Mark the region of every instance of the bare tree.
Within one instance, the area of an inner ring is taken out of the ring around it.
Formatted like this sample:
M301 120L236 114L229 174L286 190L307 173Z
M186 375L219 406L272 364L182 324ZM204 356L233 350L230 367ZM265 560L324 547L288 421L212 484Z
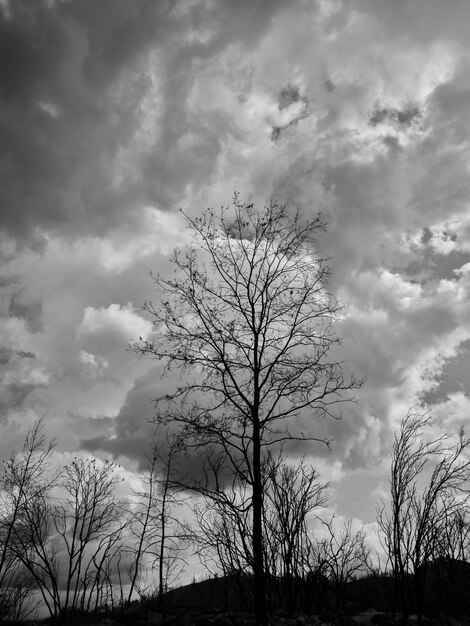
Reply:
M269 454L262 469L265 479L264 533L265 539L265 566L271 588L277 596L277 604L291 612L305 605L305 597L308 592L305 587L310 567L306 557L311 550L310 518L315 511L326 505L326 492L328 484L322 482L316 470L302 459L295 465L289 464L281 457L275 459Z
M98 607L97 598L102 597L106 582L106 571L121 547L120 540L127 521L114 492L118 479L115 475L115 464L108 462L100 464L93 460L75 459L72 463L64 467L48 480L39 473L41 479L38 488L29 489L20 513L13 526L10 546L16 559L20 561L31 578L51 616L57 621L72 622L78 611ZM37 441L37 433L34 429L26 441ZM51 446L42 437L41 446L50 452ZM42 471L46 471L46 465L42 465Z
M121 524L117 524L113 530L102 535L91 555L84 572L79 609L87 613L93 612L97 614L106 607L114 607L118 597L119 605L123 607L123 587L120 580L116 593L114 580L119 567L119 562L126 545L124 535L128 525L125 515Z
M135 539L134 548L130 548L133 555L133 562L129 570L131 584L128 592L127 603L130 603L134 589L139 589L139 576L144 560L150 559L152 565L158 567L157 592L160 612L164 613L164 594L174 577L181 573L184 568L184 561L180 556L182 545L174 510L182 502L178 497L179 490L176 484L175 465L182 448L181 442L173 435L166 433L163 446L158 440L159 432L154 435L147 458L147 466L141 476L146 489L135 494L139 500L136 510L132 514L130 533Z
M417 615L422 624L425 566L435 557L444 536L447 520L465 509L468 499L468 482L470 478L470 463L464 454L470 442L460 429L457 443L453 446L449 445L447 434L427 441L423 438L425 429L431 422L429 415L410 410L402 422L393 444L390 485L391 500L389 513L382 502L378 507L378 522L383 534L385 547L389 555L395 580L395 607L399 598L404 621L410 609L410 599L407 581L412 578ZM434 463L426 483L425 473L433 459Z
M184 250L175 250L171 258L176 273L168 280L156 274L154 278L161 304L146 303L145 308L153 319L155 332L151 340L135 342L135 350L164 361L168 368L175 366L186 376L175 391L157 400L158 419L180 425L185 442L196 447L221 451L228 472L236 474L251 490L253 568L255 581L255 612L257 624L267 624L265 576L263 554L263 512L262 449L287 439L324 440L308 431L306 435L287 428L302 411L319 416L337 416L336 404L347 400L351 391L361 384L357 379L345 380L341 362L331 356L331 349L341 342L332 329L340 308L327 291L329 264L314 248L314 237L326 228L320 217L304 222L297 213L291 213L273 201L258 213L251 204L241 203L235 194L232 213L223 209L219 215L208 209L199 219L182 214L197 243Z
M157 458L153 447L150 454L146 456L147 460L147 466L141 477L145 487L144 491L135 492L134 494L139 500L137 504L136 510L131 513L131 519L129 529L131 536L134 538L133 545L126 548L132 553L132 562L128 569L130 584L127 596L126 604L129 605L139 580L141 573L143 562L148 551L148 546L154 538L153 513L158 501L157 462Z
M38 601L34 594L34 582L29 575L28 571L22 566L21 562L14 558L8 558L8 566L3 573L0 583L0 618L2 622L13 621L19 622L35 614L38 608Z
M352 520L347 520L338 524L334 515L328 520L318 518L326 531L324 537L317 542L313 544L312 561L313 568L327 578L334 593L334 606L328 608L337 612L344 611L346 596L346 586L355 576L363 575L370 570L370 549L366 541L366 533L363 528L354 531Z
M304 607L307 591L307 576L310 571L310 563L307 557L311 540L309 528L309 519L313 512L325 504L325 491L328 485L321 482L316 471L302 459L296 464L290 464L281 456L275 458L269 453L262 463L264 503L263 513L264 549L264 565L267 581L267 592L268 604L271 609L278 607L291 611ZM220 486L219 498L208 497L203 505L195 504L196 525L190 533L203 563L213 574L223 571L229 590L234 586L248 609L253 606L250 584L253 568L253 526L251 512L251 497L246 484L236 482L229 485Z
M98 463L94 460L83 460L78 458L64 468L61 486L65 493L60 503L53 506L52 517L55 531L61 539L61 546L65 547L66 557L65 595L60 608L61 615L67 616L84 602L84 598L89 596L88 590L89 586L94 587L101 572L100 565L109 553L109 548L115 546L122 534L122 530L127 524L121 504L115 494L115 487L119 479L115 473L116 465L111 462Z
M51 488L57 476L48 477L50 457L54 447L54 441L49 441L44 433L43 419L38 419L27 434L20 454L13 452L9 459L3 461L0 482L0 609L1 619L18 619L26 617L36 606L33 597L35 582L24 562L18 556L16 550L18 528L22 525L27 507L31 500L42 498ZM29 552L32 546L24 545L25 550Z
M192 524L184 524L185 538L194 545L201 562L213 576L218 576L221 571L225 579L226 604L228 610L228 593L234 586L246 609L253 609L253 595L251 586L253 567L253 529L251 511L251 494L247 485L238 476L233 475L230 482L226 479L224 455L209 457L206 461L206 475L203 483L212 485L210 490L202 489L203 500L194 502L192 507L195 519Z
M456 510L446 510L442 511L442 517L441 532L438 537L436 548L436 555L449 560L453 560L470 561L470 520L468 503L462 503Z

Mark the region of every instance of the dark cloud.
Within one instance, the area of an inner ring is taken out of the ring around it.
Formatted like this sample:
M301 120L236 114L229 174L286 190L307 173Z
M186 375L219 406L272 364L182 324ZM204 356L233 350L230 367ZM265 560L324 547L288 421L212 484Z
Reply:
M126 458L136 462L139 470L144 470L147 466L152 443L154 439L163 458L168 450L167 435L171 435L171 427L159 427L158 432L153 421L155 414L153 399L158 395L167 390L174 381L161 379L162 369L160 365L151 368L147 374L137 380L133 388L128 394L119 414L111 422L107 422L100 434L81 440L80 448L93 453L104 453L118 459ZM175 466L175 471L182 476L189 476L193 479L202 478L204 460L199 451L189 451L179 454Z
M112 217L112 204L121 214L123 201L131 204L128 188L113 190L110 172L116 151L129 133L129 105L124 111L115 105L108 88L118 72L122 70L121 63L132 64L144 45L149 45L149 37L131 37L133 45L126 46L126 37L121 38L126 58L116 58L113 46L114 37L127 24L131 34L133 18L146 19L141 15L151 3L137 1L126 11L122 2L114 3L111 14L107 2L101 3L98 11L96 3L82 2L47 3L20 0L12 4L9 17L0 21L0 108L0 141L3 185L0 196L3 228L14 236L34 236L36 227L58 229L68 225L77 229L97 229ZM150 24L157 30L160 23L153 15L148 15ZM131 87L138 89L138 82Z
M12 356L12 350L1 345L0 350L0 365L4 365L8 363L10 360Z
M36 358L36 354L32 352L24 351L19 351L18 354L19 357L23 359L32 359Z
M9 309L9 314L12 316L21 318L25 320L30 331L34 333L42 331L42 312L43 304L41 301L31 302L27 300L20 294L15 294L11 297Z
M155 413L153 401L158 394L164 392L161 367L157 365L151 368L147 374L139 378L129 392L117 416L113 419L111 424L107 422L107 429L102 433L81 441L81 448L90 451L100 450L111 454L115 457L124 456L137 462L142 468L146 463L145 456L148 450L148 446L155 431L153 420Z
M377 466L386 454L399 413L439 379L443 357L455 353L455 343L468 335L468 275L470 224L468 220L470 119L468 103L470 64L466 58L470 4L457 0L449 11L438 1L360 0L356 3L294 3L289 0L198 1L174 0L12 0L0 19L0 226L7 235L0 245L2 346L0 361L8 429L26 430L33 409L44 413L63 450L84 449L131 460L142 468L154 427L152 398L166 390L158 369L126 352L127 340L138 335L143 322L137 307L153 292L146 273L151 269L167 274L169 248L180 243L180 224L170 212L181 204L194 217L202 207L226 203L235 188L261 206L271 196L310 215L322 210L329 230L318 246L332 260L331 290L350 306L338 327L344 342L340 357L350 359L350 368L368 380L355 405L344 407L342 421L321 420L302 414L290 428L335 439L332 453L322 446L285 446L290 455L313 454L325 465L349 470ZM467 359L446 368L436 397L449 398L466 383ZM181 465L198 474L201 458L184 458ZM9 235L34 248L34 252L9 241ZM461 416L466 405L454 401Z
M325 90L330 93L330 92L334 91L334 90L336 87L330 79L326 78L325 77L323 84Z
M426 244L432 239L432 233L430 229L426 226L422 229L421 243Z
M61 437L57 444L64 449L68 449L67 445L76 445L77 441L92 440L98 436L102 438L111 437L114 433L114 419L107 416L101 416L90 418L74 412L70 412L69 417L67 431L71 441L64 442Z
M300 89L297 85L289 83L286 87L282 88L279 94L279 109L282 110L286 108L292 104L298 102L301 97L300 93Z
M299 86L289 83L279 91L278 104L279 111L287 113L287 119L280 124L272 126L271 141L277 141L284 130L292 126L296 125L302 120L308 117L309 113L308 103L308 98L301 94ZM293 105L301 105L296 108L289 109Z
M0 192L2 211L0 227L15 238L35 238L39 229L100 234L117 225L137 219L136 208L151 203L163 209L176 209L188 184L200 184L210 176L220 150L220 129L208 123L187 119L187 101L199 62L204 63L241 36L247 45L254 44L285 1L252 3L247 1L235 4L227 0L213 5L205 2L189 7L183 2L136 0L132 2L104 0L98 4L93 0L73 0L62 2L16 0L0 16L0 170L3 183ZM158 87L155 95L149 95L153 88L154 72ZM155 60L145 57L151 49ZM155 64L154 70L148 71L149 62Z
M162 378L162 367L158 365L151 368L149 372L136 381L135 385L128 394L118 415L104 424L102 431L94 436L81 439L81 449L94 453L103 453L117 459L125 457L137 463L139 469L143 470L147 465L147 459L154 437L163 458L168 449L167 436L171 436L174 431L172 424L157 427L153 420L155 412L153 399L157 396L169 391L177 383L178 373ZM195 481L204 479L207 460L206 451L188 449L179 455L176 461L175 470L180 476L185 476ZM326 421L311 415L302 417L289 424L290 429L294 434L303 429L307 435L317 437L328 436L328 430L325 426ZM323 455L329 454L327 447L318 443L294 441L285 446L286 453L298 456L314 452ZM280 446L275 446L272 450L278 450ZM218 480L223 480L221 475Z
M155 365L143 376L137 380L134 386L128 394L119 413L113 420L109 420L102 432L92 437L81 439L81 448L94 453L104 453L115 458L126 457L136 462L141 470L146 467L150 443L155 435L163 455L167 448L166 435L171 435L174 429L173 425L159 426L158 431L153 420L155 415L154 398L169 392L180 382L178 372L171 372L162 377L163 365ZM282 444L283 452L289 456L298 457L305 455L326 459L342 459L346 467L364 466L372 462L381 451L380 445L366 458L359 452L365 448L362 441L358 443L358 451L351 442L359 432L366 432L368 420L355 404L350 402L339 403L330 409L340 419L324 418L312 410L302 412L294 418L279 424L280 429L287 427L292 435L300 437L301 433L307 438L303 441L294 439ZM179 456L176 469L182 475L189 476L193 479L202 479L207 459L201 451L188 449L184 454ZM333 452L322 441L333 440ZM276 444L270 449L275 453L281 450L281 445ZM345 368L345 377L350 375L349 368ZM375 439L370 441L371 446L375 446ZM348 398L356 394L350 393Z
M392 107L386 107L375 109L369 116L369 124L372 126L376 126L380 124L389 123L408 127L417 122L422 116L421 112L418 106L410 104L400 110Z
M470 262L470 253L457 250L452 250L447 254L439 254L434 251L431 246L426 246L422 252L408 265L403 269L403 273L410 279L424 284L430 281L449 280L455 280L455 272L461 268L465 264Z
M32 99L36 96L46 96L46 89L56 87L56 77L64 60L68 46L66 31L55 12L48 9L44 2L30 3L20 2L12 3L10 17L2 16L0 23L0 93L4 103L22 107L25 112L33 104Z
M33 390L36 389L37 385L26 383L27 384L19 383L13 383L1 386L0 409L0 419L4 420L7 419L11 412L16 411L23 407L28 397Z

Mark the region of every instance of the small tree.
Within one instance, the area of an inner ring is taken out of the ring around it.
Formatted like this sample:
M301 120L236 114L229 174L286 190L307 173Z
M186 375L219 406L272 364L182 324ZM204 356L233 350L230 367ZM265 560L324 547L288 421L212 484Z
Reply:
M328 485L321 482L316 471L302 459L295 465L289 464L280 455L276 460L270 453L264 461L262 467L264 501L263 526L265 540L264 551L264 564L268 585L268 597L270 608L279 607L292 611L303 607L309 568L308 555L311 539L309 528L309 516L326 502L325 491ZM195 504L196 526L188 534L194 542L204 564L211 570L211 565L215 564L214 574L221 570L230 584L236 584L238 592L248 607L252 606L249 582L253 568L253 528L251 512L251 498L246 486L238 482L231 485L220 486L217 500L212 496L206 499L204 505Z
M289 464L281 457L275 460L270 454L264 464L265 484L264 534L265 538L265 566L270 586L277 597L277 604L291 612L306 605L306 595L311 592L306 589L309 567L307 556L311 550L312 539L309 526L313 512L326 505L326 491L329 484L321 482L317 471L302 458L296 465Z
M203 495L202 501L196 501L192 507L195 520L192 524L184 523L185 538L194 545L201 562L213 576L218 576L221 571L225 578L226 606L229 610L228 593L234 586L245 609L253 609L253 595L251 587L253 567L253 531L251 511L251 494L246 484L234 475L229 483L226 478L224 455L208 457L205 461L205 477L198 487Z
M2 462L2 470L0 480L0 620L25 618L35 608L34 595L35 581L28 569L17 555L15 548L17 530L25 516L25 510L31 498L41 497L49 491L56 477L48 479L47 474L54 445L54 441L48 441L43 429L43 419L38 419L26 437L21 451L18 455L13 452L9 459ZM26 545L25 549L30 550L31 546Z
M59 503L54 505L51 512L55 531L61 539L61 548L65 548L66 554L65 564L66 570L64 597L61 601L60 612L66 618L75 610L89 605L90 591L94 590L101 576L103 565L109 557L110 548L115 547L121 537L123 528L128 524L120 503L115 494L115 487L119 479L116 475L116 465L111 462L98 463L94 460L84 460L77 458L64 468L61 489L64 494Z
M447 560L453 560L470 561L470 513L468 503L460 503L461 505L455 510L444 510L442 513L442 519L441 532L438 537L436 548L436 555Z
M338 524L335 522L336 518L334 514L329 520L319 518L325 532L324 537L312 544L313 548L311 558L312 570L317 572L327 579L334 595L334 606L327 607L331 612L344 612L346 600L346 586L354 577L370 571L370 549L366 541L366 534L363 528L354 531L352 519Z
M332 328L341 308L328 293L327 284L330 271L326 259L320 256L314 246L314 237L326 228L320 217L304 222L298 213L290 213L286 207L272 202L259 212L250 204L241 203L235 194L232 213L223 208L219 215L208 209L199 219L183 214L196 242L185 250L175 250L171 258L176 273L170 278L153 276L161 301L155 307L150 301L144 306L154 321L155 332L151 340L134 343L137 352L150 355L180 369L185 378L175 391L157 400L158 419L180 425L184 440L190 445L223 454L227 474L233 473L250 488L253 524L252 547L255 585L255 612L257 624L267 624L264 560L262 450L287 439L324 440L309 432L303 434L287 428L299 414L307 412L319 416L337 416L336 405L350 398L349 392L361 385L357 379L345 380L341 364L332 354L332 348L340 343Z
M26 458L31 469L33 460L42 460L42 466L37 465L36 480L31 480L25 492L24 500L11 527L10 550L14 557L28 574L54 620L72 621L78 610L87 611L99 608L99 603L106 593L110 565L118 553L123 529L127 522L114 492L118 479L115 475L115 464L107 462L100 464L93 460L77 459L48 478L47 465L53 444L48 442L40 430L36 426L27 437L25 445L27 450L35 449L36 457ZM25 466L22 461L7 464L7 481L12 493L20 495Z
M156 432L147 455L147 466L141 475L146 490L134 493L138 499L137 507L131 517L130 532L135 540L133 548L129 547L133 556L133 562L129 569L130 585L127 600L129 605L134 589L139 589L139 577L143 562L150 561L158 569L157 588L159 610L164 614L164 594L174 577L184 569L184 561L178 556L181 549L180 535L175 528L177 523L173 509L182 503L177 497L175 465L183 446L175 436L167 434L163 446L158 441L158 432Z
M439 552L439 547L444 537L447 520L465 509L468 499L468 482L470 478L470 462L463 455L470 443L461 429L455 446L446 445L449 436L445 435L427 441L423 439L424 430L430 423L430 416L410 410L402 422L393 444L390 484L391 501L389 513L382 502L378 507L378 523L383 532L384 544L389 556L395 580L395 609L399 598L404 621L410 609L408 580L412 579L416 609L420 623L422 622L425 567ZM435 463L427 483L424 474L433 459Z

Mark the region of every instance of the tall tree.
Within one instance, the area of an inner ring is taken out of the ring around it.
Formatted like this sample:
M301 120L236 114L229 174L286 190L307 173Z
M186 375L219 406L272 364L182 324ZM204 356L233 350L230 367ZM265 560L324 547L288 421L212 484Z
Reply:
M157 420L179 424L186 443L224 457L227 474L234 474L250 488L253 526L253 566L255 582L255 616L258 624L267 624L263 554L263 494L262 467L263 449L288 439L325 440L312 434L314 425L305 435L291 426L298 415L307 412L320 417L336 415L336 404L350 399L350 392L362 383L356 379L345 380L341 363L331 349L341 342L333 330L341 306L329 295L327 284L330 272L327 260L315 250L315 236L326 229L320 215L306 222L297 212L290 212L286 206L271 201L260 212L235 196L231 209L207 210L199 217L183 216L194 237L193 244L171 255L174 272L172 277L153 276L161 300L158 304L146 303L145 308L153 319L155 332L149 340L135 342L135 350L165 361L168 369L176 366L184 376L174 392L156 400Z

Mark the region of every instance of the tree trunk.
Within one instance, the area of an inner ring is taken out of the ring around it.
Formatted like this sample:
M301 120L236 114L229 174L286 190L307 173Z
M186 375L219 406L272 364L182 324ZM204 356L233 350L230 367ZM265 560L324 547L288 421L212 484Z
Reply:
M256 417L253 421L253 492L252 496L253 512L253 558L254 580L254 596L255 618L257 626L267 626L266 593L265 577L263 557L263 538L262 523L263 501L262 487L261 464L261 453L260 430L259 420Z
M418 625L423 626L423 582L422 578L423 574L420 572L418 567L416 567L414 576L415 590L415 595L416 611L418 619Z

